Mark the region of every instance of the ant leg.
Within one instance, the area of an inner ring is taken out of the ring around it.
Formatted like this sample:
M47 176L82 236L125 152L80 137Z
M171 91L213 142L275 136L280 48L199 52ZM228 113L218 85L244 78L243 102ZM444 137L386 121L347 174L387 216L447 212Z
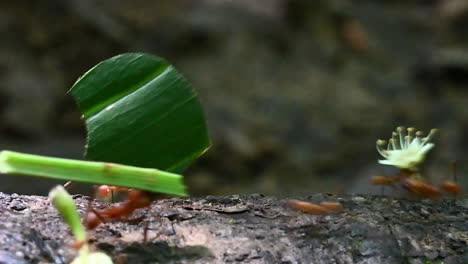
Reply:
M93 197L89 197L88 201L88 205L83 221L84 225L90 230L94 229L101 223L106 222L105 218L95 209L92 206L92 202L94 199Z
M150 221L146 221L145 223L144 234L144 240L143 240L145 244L149 241L149 233L148 235L149 230L154 230L156 229L150 229L149 227ZM160 216L157 216L155 217L157 221L155 222L159 223L156 230L159 230L162 228L163 224L162 225L162 220ZM151 238L151 240L153 240L159 238L160 234L161 234L160 231L156 231L155 233L156 233L154 237ZM152 222L154 222L153 220Z
M451 168L453 172L452 173L454 182L458 187L458 180L456 171L457 169L457 164L456 160L453 160L451 163ZM454 194L455 199L457 200L458 198L459 191L456 191Z
M458 183L456 171L457 169L457 165L456 160L453 160L451 163L451 168L453 176L454 182L457 183Z
M146 251L151 252L151 249L148 244L147 246L148 238L149 222L150 221L145 221L145 223L143 233L143 242L141 247L146 250Z
M146 244L148 240L148 235L149 225L149 221L145 221L144 229L143 234L143 243Z
M102 222L106 222L105 218L95 209L92 207L90 207L90 211L95 214L98 219Z
M146 216L140 216L142 217L132 218L122 219L119 221L123 222L126 222L130 224L137 224L145 220ZM145 221L144 223L143 236L143 244L147 244L146 243L148 240L149 222L150 223L149 221Z

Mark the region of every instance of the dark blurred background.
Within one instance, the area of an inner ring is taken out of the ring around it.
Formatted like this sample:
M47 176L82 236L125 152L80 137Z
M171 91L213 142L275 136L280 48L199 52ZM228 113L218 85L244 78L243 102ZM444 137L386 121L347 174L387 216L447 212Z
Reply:
M398 125L411 126L427 131L435 126L440 129L435 148L426 163L424 173L436 181L446 177L450 160L459 159L458 174L467 188L468 160L466 155L468 144L468 1L462 0L160 0L37 0L33 1L0 1L0 149L4 149L71 158L81 158L85 139L85 130L74 102L66 92L80 75L100 61L120 53L135 51L149 52L166 58L183 73L200 95L207 116L213 143L211 150L185 173L191 192L195 194L262 193L280 195L319 192L350 192L367 193L380 191L368 183L370 175L392 172L377 162L376 139L389 137L392 130ZM0 191L39 194L46 194L54 182L27 177L15 177L0 175Z

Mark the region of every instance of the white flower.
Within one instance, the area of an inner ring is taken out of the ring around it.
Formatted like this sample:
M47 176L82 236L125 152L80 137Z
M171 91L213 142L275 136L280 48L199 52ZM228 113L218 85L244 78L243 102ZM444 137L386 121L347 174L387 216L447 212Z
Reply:
M378 152L386 159L382 160L379 160L379 164L390 165L403 169L414 171L418 171L418 165L423 162L428 151L434 147L434 144L429 142L432 137L437 131L437 129L432 129L427 137L421 138L423 133L419 131L413 136L415 129L410 127L406 129L407 133L404 132L406 128L402 127L397 127L396 132L392 132L392 137L388 142L379 139L376 144Z

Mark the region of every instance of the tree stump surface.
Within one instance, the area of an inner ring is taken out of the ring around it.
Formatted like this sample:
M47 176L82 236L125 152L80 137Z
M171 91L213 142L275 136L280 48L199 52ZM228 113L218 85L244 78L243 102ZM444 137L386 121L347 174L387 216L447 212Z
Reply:
M311 215L291 209L286 205L287 199L255 195L193 198L174 198L155 201L149 209L139 211L136 216L146 214L145 220L138 223L119 222L102 224L94 231L89 232L90 243L93 249L103 251L110 255L116 263L314 263L374 263L378 264L395 263L425 264L429 263L468 264L468 199L448 200L416 200L396 199L380 196L341 196L317 194L299 199L316 203L324 201L338 201L345 207L341 212L328 215ZM0 193L0 263L16 264L25 263L70 263L77 251L71 247L73 240L68 227L55 209L48 203L47 197L11 195ZM81 195L74 195L79 212L84 214L88 206L88 198ZM93 208L107 208L108 204L95 201ZM143 242L144 227L148 226L148 240Z

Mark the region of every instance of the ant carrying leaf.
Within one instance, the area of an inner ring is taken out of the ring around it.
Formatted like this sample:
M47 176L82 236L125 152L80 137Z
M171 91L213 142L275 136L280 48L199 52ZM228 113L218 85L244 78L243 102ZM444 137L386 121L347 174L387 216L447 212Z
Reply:
M94 229L101 223L105 222L126 221L139 221L136 219L130 219L129 217L138 209L149 207L153 199L153 195L149 192L138 190L129 190L126 200L115 205L107 209L99 210L94 209L90 206L84 220L85 226L89 229Z
M102 223L113 222L140 222L145 217L131 218L132 214L138 209L146 208L150 206L155 197L155 194L147 191L140 190L123 187L103 185L95 187L95 196L100 200L107 200L111 199L113 203L114 192L127 192L126 198L124 201L114 204L110 208L99 210L94 209L91 205L92 199L89 200L88 208L84 217L83 223L88 230L93 230ZM65 189L70 187L72 183L71 180L63 185ZM146 242L146 234L147 230L145 228L144 235L144 239Z
M409 192L417 196L425 198L437 199L441 197L443 191L456 196L461 191L461 187L456 182L456 163L453 161L450 166L450 171L453 176L455 181L446 179L440 186L431 185L427 180L423 179L419 173L419 165L423 162L428 151L436 145L428 142L438 130L432 129L428 136L423 137L423 132L419 131L415 132L415 128L407 128L405 133L405 127L397 127L396 132L392 132L392 137L387 141L378 139L376 144L378 152L386 159L378 161L381 164L395 166L401 170L396 176L373 176L371 179L372 184L377 185L395 187L398 183Z

